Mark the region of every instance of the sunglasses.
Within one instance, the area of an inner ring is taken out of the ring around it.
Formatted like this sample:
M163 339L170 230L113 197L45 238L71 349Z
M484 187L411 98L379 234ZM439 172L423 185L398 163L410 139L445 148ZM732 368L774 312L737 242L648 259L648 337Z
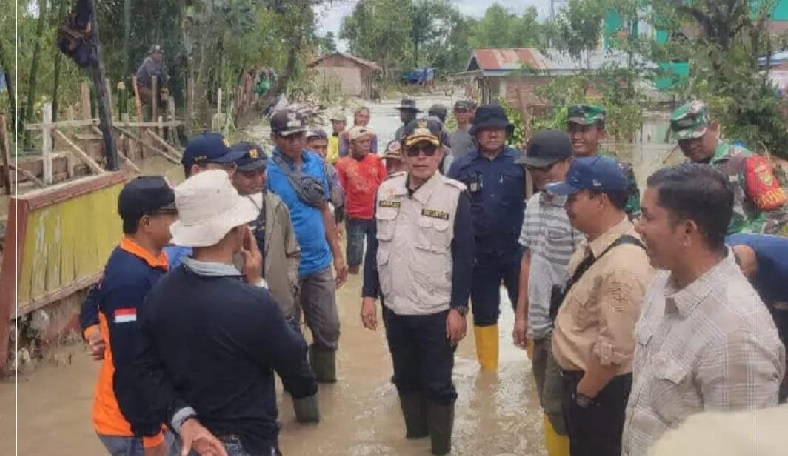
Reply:
M426 157L430 157L435 155L437 151L437 146L430 144L418 144L411 146L406 147L406 155L409 157L417 157L422 151Z

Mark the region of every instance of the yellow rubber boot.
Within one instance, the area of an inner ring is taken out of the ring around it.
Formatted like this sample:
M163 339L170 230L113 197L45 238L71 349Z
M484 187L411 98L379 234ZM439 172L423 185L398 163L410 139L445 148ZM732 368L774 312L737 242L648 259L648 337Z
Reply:
M547 415L543 415L543 426L545 434L545 443L548 456L570 456L570 445L568 436L563 436L556 433Z
M478 360L483 370L497 371L498 365L499 350L498 329L498 324L494 325L481 327L479 326L474 326L475 341Z

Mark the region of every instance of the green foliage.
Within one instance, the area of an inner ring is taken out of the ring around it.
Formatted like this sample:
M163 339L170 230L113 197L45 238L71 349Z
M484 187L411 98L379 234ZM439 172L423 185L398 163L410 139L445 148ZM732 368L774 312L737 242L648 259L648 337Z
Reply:
M514 126L514 130L508 139L508 145L512 147L519 148L524 147L527 139L525 125L522 112L512 106L503 98L499 98L498 101L506 113L508 120Z
M554 43L555 47L563 50L575 58L580 58L584 52L597 48L602 32L603 21L609 10L609 0L569 0L556 19L556 27L558 34Z
M497 3L493 3L486 11L483 17L473 25L472 33L468 40L468 44L473 49L482 48L539 47L542 43L543 37L543 26L538 20L538 13L535 7L529 7L520 15L506 9Z

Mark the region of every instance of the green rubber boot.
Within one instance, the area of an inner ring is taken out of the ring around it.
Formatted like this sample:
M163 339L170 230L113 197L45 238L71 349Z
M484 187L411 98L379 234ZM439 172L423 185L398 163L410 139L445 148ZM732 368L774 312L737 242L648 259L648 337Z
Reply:
M313 344L309 348L309 362L316 377L317 383L337 383L336 373L335 356L336 352L333 350L320 349Z
M293 407L297 421L301 423L315 423L319 422L319 407L317 394L299 399L293 398Z
M417 439L426 437L430 435L427 420L427 402L422 393L401 393L399 396L406 427L406 439Z
M443 455L448 454L451 450L451 441L455 408L454 403L447 405L443 405L430 402L428 408L428 423L433 455Z

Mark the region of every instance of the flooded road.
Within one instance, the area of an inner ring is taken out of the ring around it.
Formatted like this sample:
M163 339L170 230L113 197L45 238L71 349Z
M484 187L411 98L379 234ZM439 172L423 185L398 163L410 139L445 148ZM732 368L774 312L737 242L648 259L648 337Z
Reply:
M411 442L404 438L405 432L396 391L390 380L392 369L383 331L374 332L363 329L359 318L361 277L352 275L350 281L338 293L342 332L338 357L338 384L320 386L321 423L314 425L302 425L296 422L289 399L278 386L282 452L287 455L354 456L409 456L429 453L429 438ZM545 454L541 436L541 413L535 393L529 362L524 352L514 347L509 336L513 322L512 307L506 302L501 322L500 365L498 374L479 372L471 330L457 351L454 379L458 390L453 455L521 456ZM99 364L90 360L80 345L59 349L55 359L71 364L61 365L46 362L31 375L19 377L19 454L27 456L73 455L98 456L106 453L93 432L90 418L93 389L97 376ZM13 454L14 384L0 384L0 455Z
M372 332L364 329L359 320L361 277L352 276L338 294L342 333L338 355L338 384L320 386L321 422L313 426L296 423L290 402L278 386L282 452L287 455L308 456L405 456L429 454L429 439L407 441L396 390L390 379L393 373L383 331ZM476 359L472 328L457 350L454 378L458 393L452 455L511 456L546 455L542 435L542 414L536 394L530 364L524 352L513 346L510 335L513 323L511 306L504 292L500 328L500 365L498 373L480 372ZM92 397L99 364L90 360L80 344L57 349L53 362L44 361L32 374L20 376L18 388L18 454L28 456L73 455L97 456L106 454L93 431L91 420ZM660 166L668 150L658 131L663 121L653 123L652 144L637 147L630 152L639 182ZM14 411L15 385L11 379L0 385L0 455L14 454ZM399 125L398 99L371 105L371 128L378 133L381 151ZM146 173L163 174L176 184L184 179L181 168L154 157L141 165ZM270 134L266 124L247 131L245 138L264 142ZM453 98L418 98L418 107L425 111L433 103L453 104Z

